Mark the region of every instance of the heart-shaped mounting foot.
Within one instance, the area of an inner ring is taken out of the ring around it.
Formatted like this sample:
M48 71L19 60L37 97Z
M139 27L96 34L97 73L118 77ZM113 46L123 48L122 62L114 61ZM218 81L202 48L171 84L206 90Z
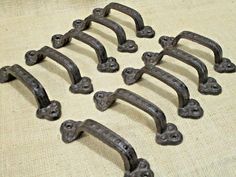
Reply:
M78 133L77 128L81 122L76 122L72 120L68 120L64 122L63 122L60 128L60 131L62 135L62 138L63 142L68 143L70 143L74 141L80 137L82 133L83 132L79 132Z
M37 117L41 119L46 119L52 121L57 120L61 115L61 106L59 102L57 101L51 101L51 105L50 103L47 107L38 109L36 113Z
M118 47L118 51L123 52L133 53L137 51L138 49L138 47L136 43L132 40L128 40L123 44L119 44Z
M72 84L70 87L70 91L73 93L89 94L89 93L93 92L93 86L90 78L86 77L82 77L81 81L76 84Z
M130 171L126 171L124 177L154 177L154 174L150 167L149 163L144 159L138 159L138 164L136 169L134 169L131 173Z
M113 92L109 92L99 91L100 92L96 92L93 98L97 109L101 111L105 111L107 109L114 103L115 99L115 98L112 93Z
M199 87L198 89L200 93L208 95L218 95L222 92L222 88L221 87L214 78L210 77L209 77L206 83L201 83L200 82Z
M145 65L153 65L153 66L157 65L160 61L161 59L159 53L150 52L146 52L142 55L142 59Z
M141 77L140 75L140 77L136 77L138 73L138 72L141 70L132 68L128 67L130 68L125 68L122 73L123 81L124 79L125 84L130 85L131 85L137 82Z
M159 39L159 43L163 48L172 47L173 47L173 45L174 37L165 36L161 36Z
M106 72L110 73L115 72L119 70L119 65L116 60L115 58L111 57L109 57L105 63L99 63L97 67L97 69L101 72Z
M74 21L73 22L72 26L78 30L81 31L81 30L85 30L86 26L85 28L85 21L80 19L78 19Z
M34 50L30 50L32 51L28 51L25 55L25 61L28 66L32 66L39 62L40 61L44 59L44 57L41 53L40 55L37 51Z
M196 119L201 118L203 115L203 110L198 101L193 99L190 99L188 102L188 104L181 108L178 108L178 113L181 117L185 118L189 118Z
M183 140L183 137L181 133L180 133L175 125L171 123L168 123L165 131L160 134L157 134L156 138L156 142L161 145L176 145L180 144Z
M2 67L0 70L0 83L3 83L8 82L15 79L13 76L7 73L7 68L9 68L9 66L4 66L6 67Z
M229 60L230 59L224 58L223 58L221 63L219 64L215 64L214 67L215 71L219 72L220 73L231 73L236 72L236 65Z
M147 26L143 26L145 27L141 30L136 32L136 36L142 38L153 38L155 35L155 31L151 28L153 27Z
M62 47L68 44L69 42L70 44L71 38L64 38L64 36L60 34L55 34L57 35L52 36L51 42L52 42L53 47L57 49Z

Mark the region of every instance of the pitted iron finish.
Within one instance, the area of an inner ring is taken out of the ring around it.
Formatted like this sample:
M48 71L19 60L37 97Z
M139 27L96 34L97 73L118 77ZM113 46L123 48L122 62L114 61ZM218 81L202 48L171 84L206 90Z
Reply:
M136 36L142 38L153 38L155 35L155 31L149 26L145 26L144 23L143 19L139 12L131 8L121 4L112 2L113 3L108 4L106 7L102 8L97 8L93 10L93 14L96 16L100 17L104 17L109 15L111 10L112 9L116 10L125 14L129 16L134 20L136 28Z
M208 71L206 66L202 61L186 52L182 50L172 47L165 47L160 53L146 52L143 54L142 58L146 66L147 65L156 65L160 63L164 56L165 55L167 55L175 58L191 66L197 70L199 79L198 88L199 92L203 94L214 95L218 95L222 92L222 88L221 87L214 78L208 77Z
M115 32L118 42L118 51L123 52L133 53L137 51L138 49L138 47L136 43L132 40L127 40L126 38L126 34L123 28L117 23L113 21L103 17L98 17L95 15L91 15L89 16L83 20L79 19L74 21L72 26L78 30L83 31L89 28L90 27L92 22L95 22L104 26L105 26Z
M92 92L93 90L93 86L91 82L91 79L87 77L82 77L78 68L76 64L70 59L61 53L47 46L44 46L44 47L37 51L33 50L29 51L25 54L26 64L30 66L34 65L40 62L47 57L51 58L53 60L63 66L67 71L70 77L70 79L72 83L70 87L70 91L73 93L77 93L88 94Z
M172 37L164 36L160 37L159 42L162 46L164 48L172 46L172 47L176 47L178 43L181 39L186 39L195 42L208 48L213 51L215 59L214 70L220 73L232 73L236 71L236 65L231 62L228 58L224 58L223 56L223 52L221 46L216 42L211 39L208 38L190 31L184 31L175 37L176 38Z
M78 139L80 139L83 133L86 132L92 135L97 138L104 143L118 152L121 156L124 162L125 170L125 177L143 177L145 176L150 177L154 177L154 175L151 169L149 164L146 160L138 158L135 151L131 145L124 139L120 136L111 130L99 123L93 120L89 119L88 119L83 122L79 121L77 122L72 120L68 120L63 123L62 124L60 129L62 136L62 140L66 143L70 143Z
M98 61L97 69L101 72L106 72L110 73L115 72L119 70L119 65L114 57L107 57L107 54L105 48L98 40L91 36L81 31L74 29L73 29L63 35L59 34L53 36L52 39L52 43L54 48L60 48L69 44L70 43L72 38L73 38L82 42L88 45L94 49L97 55Z
M35 98L38 105L38 108L36 114L38 118L42 119L46 119L51 121L53 120L57 120L61 115L61 106L59 102L57 101L50 101L48 96L45 90L38 80L32 76L32 75L19 65L14 64L16 65L11 66L7 66L0 69L0 83L4 83L9 82L16 79L20 80L33 94Z
M141 79L143 74L145 73L156 78L157 79L163 82L172 88L177 92L179 104L178 110L178 114L182 117L195 119L199 118L203 116L203 110L200 105L197 101L193 99L190 99L190 95L188 89L184 83L177 78L163 70L157 67L151 65L147 65L140 69L128 68L124 69L122 73L123 81L124 79L125 84L129 85L133 84L137 82ZM192 100L196 103L198 103L199 104L191 104Z
M149 114L154 120L156 127L157 132L156 133L156 141L158 144L165 145L177 145L181 143L183 139L182 134L180 133L175 125L170 123L166 124L166 118L162 110L152 103L144 98L128 90L119 88L114 92L108 92L100 91L94 94L94 101L97 109L101 111L104 111L113 105L116 101L116 99L120 99L127 102ZM172 129L171 130L171 126L176 127Z

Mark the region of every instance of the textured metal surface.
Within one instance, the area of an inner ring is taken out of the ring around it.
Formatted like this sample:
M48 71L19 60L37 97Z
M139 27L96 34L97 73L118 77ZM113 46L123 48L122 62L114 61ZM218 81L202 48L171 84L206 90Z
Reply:
M164 48L171 46L176 47L178 43L181 39L187 39L191 41L195 42L208 48L212 50L214 54L215 59L214 70L220 73L231 73L236 71L236 65L231 62L228 58L224 58L222 49L220 45L214 41L206 37L200 35L193 32L188 31L184 31L175 37L176 38L172 37L164 36L160 37L159 42L162 46Z
M100 91L95 93L94 97L94 101L98 110L103 111L104 111L113 105L116 101L118 99L125 101L138 108L149 114L154 120L156 127L156 141L158 144L165 145L177 145L181 143L183 139L182 135L174 124L166 122L166 118L164 114L161 109L156 106L156 105L142 97L128 90L119 88L114 92L108 92Z
M91 15L84 19L85 20L78 19L73 22L73 27L77 29L78 30L83 31L87 29L91 26L91 22L94 22L102 25L105 26L115 32L118 42L118 46L117 50L121 52L125 52L132 53L136 52L138 49L138 47L136 43L132 40L127 40L126 38L126 34L123 28L117 23L113 21L103 17L98 17L95 15Z
M61 115L61 106L59 102L57 101L50 101L48 96L45 90L38 80L35 78L23 68L19 65L14 65L12 66L6 66L0 69L0 83L4 83L17 79L21 81L34 95L35 98L38 105L38 108L36 114L38 118L50 120L54 120L58 119Z
M190 99L190 95L188 89L184 83L177 78L163 70L157 67L151 65L147 65L140 69L129 68L125 68L122 73L123 81L124 79L125 84L129 85L133 84L137 82L141 79L143 74L145 73L156 78L171 87L177 92L179 104L178 111L178 113L181 117L186 118L191 118L195 119L199 118L203 116L203 110L198 102L194 99Z
M108 16L111 10L112 9L116 10L125 14L129 16L134 20L136 28L136 36L142 38L151 38L155 36L155 31L149 26L145 26L144 23L143 19L139 12L131 8L121 4L112 2L103 8L97 8L93 10L93 14L97 16L103 17Z
M68 120L63 123L62 124L60 129L62 136L62 140L66 143L70 143L80 138L84 132L86 132L92 135L97 138L101 141L115 150L120 154L124 162L125 170L125 177L154 177L154 175L151 169L149 164L146 160L138 158L134 149L127 141L117 134L111 130L99 123L93 120L89 119L88 119L83 122L79 121L77 122L72 120Z
M165 47L160 53L146 52L143 54L142 58L146 66L147 65L155 65L159 64L164 56L165 55L167 55L175 58L191 66L197 70L199 79L198 88L199 92L203 94L214 95L218 95L222 92L222 88L221 87L214 78L210 77L208 77L208 71L206 65L201 61L197 58L181 50L174 47Z
M73 38L82 42L88 45L94 49L97 55L98 61L97 69L101 72L109 72L109 73L118 71L119 69L119 65L114 57L107 57L107 54L105 48L98 40L91 36L81 31L74 29L73 29L63 35L59 34L54 35L52 38L52 43L54 48L60 48L69 44L70 43L72 38Z
M30 66L34 65L40 62L47 57L51 58L53 60L63 66L67 71L70 77L71 82L70 91L73 93L77 93L88 94L92 92L93 90L93 86L91 82L91 79L87 77L82 77L78 68L76 64L70 59L61 53L47 46L44 46L44 47L37 51L33 50L29 51L25 54L26 63L29 67Z

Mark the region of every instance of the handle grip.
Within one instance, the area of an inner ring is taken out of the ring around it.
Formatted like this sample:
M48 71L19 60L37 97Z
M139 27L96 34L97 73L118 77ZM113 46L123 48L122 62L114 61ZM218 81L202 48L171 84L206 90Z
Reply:
M114 92L108 92L100 91L94 94L94 101L96 106L98 110L103 111L104 111L113 105L116 101L116 99L120 99L127 102L149 114L154 120L156 127L157 132L156 133L156 141L158 144L165 145L177 145L181 143L183 139L181 133L180 133L175 125L171 123L166 124L166 118L162 110L152 103L144 98L128 90L119 88Z
M165 71L157 67L151 65L147 65L140 69L129 68L125 68L122 73L123 81L124 79L125 84L130 85L135 83L139 81L144 73L154 77L159 80L163 82L172 88L177 92L179 102L178 113L181 117L186 118L192 118L194 119L202 117L203 113L203 110L198 102L194 99L190 99L189 92L187 86L181 81L177 78Z
M91 15L89 16L83 20L79 19L74 21L73 23L73 27L80 31L83 31L87 29L91 26L91 22L94 22L102 25L105 26L115 32L118 42L118 51L123 52L135 53L138 49L138 47L136 43L132 40L127 40L126 38L126 34L123 28L117 23L113 21L102 17L98 17L95 15Z
M91 79L87 77L82 77L78 68L76 64L70 59L61 53L47 46L44 46L44 47L37 51L33 50L29 51L25 54L26 63L29 67L30 66L34 65L40 62L47 57L48 57L61 65L66 69L69 75L71 82L70 91L73 93L77 93L88 94L92 92L93 90L93 85L92 87Z
M35 78L32 75L19 65L14 64L16 65L11 66L7 66L0 69L0 83L4 83L9 82L15 79L19 80L31 91L35 98L37 103L38 107L36 114L38 118L50 120L57 120L61 115L61 106L59 102L57 101L50 101L48 96L45 90L39 81Z
M110 10L113 9L123 13L129 16L134 20L136 28L136 36L142 38L153 38L155 35L155 31L149 26L145 26L144 23L143 19L139 12L131 8L121 4L112 2L103 8L97 8L93 10L93 13L94 15L104 17L109 15L110 14Z
M136 153L134 149L127 141L117 134L111 130L99 123L93 120L89 119L88 119L83 122L80 121L76 122L72 120L68 120L63 123L62 124L60 130L62 135L62 139L65 143L69 143L75 141L75 140L80 138L84 131L92 135L97 138L104 143L118 152L121 156L124 162L125 170L125 177L132 177L134 176L141 177L145 175L149 177L153 177L154 175L151 169L149 164L146 160L142 159L138 159Z
M197 70L199 79L198 88L199 92L203 94L214 95L218 95L222 92L222 88L221 87L214 78L210 77L208 77L208 71L206 66L202 61L195 57L182 50L172 47L167 47L169 48L165 48L159 53L146 52L144 53L142 58L146 66L147 65L157 65L161 61L165 54L166 55L167 55L175 58L191 66Z
M63 35L59 34L54 35L52 38L52 43L54 48L60 48L69 44L72 38L73 38L82 42L88 45L94 49L97 55L98 61L97 69L101 72L109 72L109 73L118 71L119 69L119 65L114 57L107 57L107 54L105 48L98 40L91 36L81 31L75 30L77 29L73 29Z
M211 39L208 38L190 31L184 31L175 37L176 38L172 37L164 36L160 37L159 42L162 46L164 48L171 46L176 47L180 39L186 39L195 42L208 48L213 51L215 59L214 70L220 73L231 73L236 71L236 65L231 62L230 59L226 58L223 57L223 54L221 46L216 42Z

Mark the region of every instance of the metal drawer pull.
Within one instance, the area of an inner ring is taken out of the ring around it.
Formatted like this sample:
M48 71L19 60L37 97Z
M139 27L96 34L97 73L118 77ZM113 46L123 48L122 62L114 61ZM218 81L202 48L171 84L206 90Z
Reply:
M78 30L83 31L87 29L91 26L91 22L95 22L104 26L114 31L117 37L118 42L118 46L117 50L121 52L126 52L133 53L137 51L138 49L138 47L136 43L132 40L127 40L126 38L126 34L123 28L117 23L113 21L102 17L98 17L94 15L91 15L89 16L83 20L79 19L74 21L72 26Z
M180 39L187 39L191 41L195 42L208 48L212 50L214 54L215 59L214 70L220 73L231 73L236 71L236 67L228 58L224 58L222 49L220 45L214 41L206 37L200 35L193 32L188 31L184 31L175 37L176 38L172 37L164 36L160 37L159 42L162 46L164 48L171 46L176 47Z
M139 81L144 73L154 77L159 80L163 82L174 89L177 93L179 102L178 113L181 117L186 118L191 118L195 119L199 118L203 116L203 110L197 100L188 98L190 97L190 95L188 89L184 83L177 78L163 70L157 67L151 65L147 65L140 69L128 68L124 69L122 73L123 81L124 79L125 84L130 85L135 83Z
M42 119L46 119L51 121L53 120L57 120L61 115L61 106L59 102L57 101L50 101L48 96L46 92L40 82L35 78L32 75L19 65L16 64L12 66L6 66L0 69L0 83L4 83L9 82L15 79L19 80L32 92L35 97L38 107L36 114L38 118Z
M105 48L98 40L91 36L81 31L75 30L77 29L73 29L63 35L59 34L54 35L52 38L52 43L54 48L60 48L69 44L70 43L72 38L73 38L82 42L88 45L94 49L97 55L98 61L97 69L101 72L109 72L109 73L118 71L119 69L119 65L114 57L107 57L107 54Z
M97 16L101 16L104 17L109 15L111 9L113 9L123 13L129 16L134 20L136 28L136 36L142 38L151 38L155 36L155 31L151 28L153 27L148 26L144 26L144 22L142 17L139 12L131 8L121 4L112 2L113 3L108 4L106 7L102 8L97 8L93 10L93 14Z
M156 141L158 144L165 145L177 145L181 143L183 139L182 135L174 124L166 122L166 118L162 110L152 103L144 98L128 90L119 88L114 92L108 92L100 91L94 94L94 101L96 105L96 108L101 111L104 111L113 105L116 101L116 99L120 99L127 102L136 107L142 110L147 113L154 119L157 131L156 136Z
M72 120L68 120L63 123L62 124L60 129L62 136L62 140L66 143L70 143L76 140L81 138L82 134L85 132L90 134L97 138L105 144L107 145L118 152L121 156L124 162L125 169L125 173L124 177L154 177L154 174L150 168L150 166L148 162L144 159L138 158L136 153L134 149L127 141L117 134L103 125L93 120L89 119L86 120L82 122L80 121L77 122Z
M25 54L26 64L30 66L34 65L40 62L47 57L51 58L53 60L63 66L67 71L70 77L70 79L72 83L70 87L70 91L73 93L77 93L88 94L92 92L93 91L93 87L91 81L91 79L87 77L82 77L78 68L74 62L70 59L61 53L47 46L44 46L44 47L37 51L33 50L29 51Z
M159 53L147 52L144 53L142 58L146 66L148 64L155 65L159 64L165 54L166 55L173 57L191 66L197 70L199 79L198 87L198 91L203 94L215 95L219 95L222 91L221 87L214 78L210 77L208 77L208 71L206 66L202 61L195 57L187 53L182 50L172 47L167 47Z

